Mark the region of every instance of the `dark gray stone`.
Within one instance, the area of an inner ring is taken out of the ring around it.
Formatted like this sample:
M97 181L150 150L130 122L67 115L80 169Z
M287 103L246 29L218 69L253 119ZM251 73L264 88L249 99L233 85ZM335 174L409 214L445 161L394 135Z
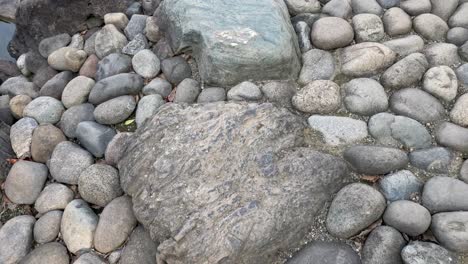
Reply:
M134 133L126 132L122 132L124 133L119 133L114 136L107 146L105 154L105 159L107 164L114 166L116 166L121 157L125 150L125 141Z
M84 121L79 123L76 129L76 136L82 145L96 157L99 158L103 157L105 151L108 144L112 139L116 133L115 134L115 130L110 127L99 124L92 121Z
M340 238L349 238L357 234L362 230L366 228L381 217L384 212L386 205L386 200L380 192L368 185L360 183L353 183L341 189L334 198L329 209L326 221L327 230L333 235Z
M47 179L48 171L47 167L43 164L29 161L17 161L12 167L6 179L4 189L5 189L5 193L12 202L16 204L34 204L40 193Z
M450 18L448 24L449 22L450 27L461 27L468 28L468 18L466 15L468 11L468 2L464 1L461 1L460 4L453 15Z
M121 54L117 53L113 53L108 55L99 61L96 74L96 81L99 81L108 77L116 75L122 73L126 73L132 71L131 62L131 57Z
M119 263L120 264L156 264L157 244L152 240L148 231L143 228L145 227L138 226L132 232L126 245L123 249Z
M0 97L0 120L8 125L12 125L14 122L14 120L11 109L10 108L10 97L7 95L3 95L1 96Z
M143 86L143 78L137 74L131 73L121 73L101 80L95 84L89 96L89 102L95 105L100 104L106 101L120 96L127 95L133 95L138 94L141 90Z
M460 84L461 83L464 87L468 88L468 63L466 63L457 68L456 73Z
M452 255L449 251L442 247L436 244L430 242L414 241L409 243L406 247L404 247L401 253L402 258L405 264L417 264L421 263L428 264L457 264L456 256Z
M40 88L51 79L58 74L58 72L49 66L45 66L45 67L40 68L34 76L33 78L33 82L36 86Z
M64 89L68 83L69 82L74 78L74 74L72 72L68 71L64 71L57 74L49 80L44 84L39 92L40 96L47 96L52 97L58 100L61 100L62 94Z
M447 34L447 42L460 46L464 44L464 43L468 41L468 29L461 27L454 27L449 30Z
M191 78L192 74L192 72L190 66L184 58L180 56L179 56L171 58L165 59L161 62L161 69L164 75L168 81L175 85L177 85L185 79L187 78Z
M439 213L434 215L432 219L431 229L437 239L443 246L452 251L458 253L462 254L468 252L468 232L465 227L468 226L468 212L449 212L447 213Z
M299 44L299 49L300 47L302 53L304 53L312 49L312 45L310 39L310 33L311 29L307 23L303 21L300 21L294 24L294 28L298 38Z
M435 132L436 141L441 145L448 147L461 152L468 153L468 129L449 122L444 122L438 126Z
M46 58L53 52L63 47L65 47L69 44L71 40L71 36L66 33L62 33L64 34L61 34L46 38L42 40L39 44L38 50L43 57Z
M95 108L94 113L94 117L96 121L101 124L109 125L116 124L120 123L124 121L132 114L136 107L136 103L134 97L126 95L128 96L120 96L109 100L105 102L100 104Z
M344 264L361 264L360 258L358 254L348 245L344 243L334 242L328 242L316 241L307 246L298 252L294 254L293 258L286 262L288 264Z
M51 175L56 181L68 184L77 184L79 176L83 170L90 166L94 163L94 159L92 155L87 151L83 149L76 144L68 141L66 141L58 144L55 148L49 163L48 165Z
M27 255L32 249L33 243L33 228L35 221L35 217L28 215L21 215L8 220L0 230L0 241L3 241L0 245L0 263L19 263L21 259Z
M79 258L76 259L76 261L72 263L75 264L108 264L108 262L101 257L96 254L97 253L88 252L88 253L81 254ZM139 4L141 4L138 2L134 2Z
M286 5L283 1L265 0L252 1L248 0L218 2L214 4L202 1L184 0L180 1L163 1L155 14L173 49L177 53L190 48L197 62L201 78L207 84L224 87L234 85L245 80L295 79L300 69L299 47Z
M60 121L59 125L62 130L67 137L72 138L76 138L76 129L79 123L85 121L94 121L94 111L95 109L93 105L87 103L84 104L73 106L66 110L63 114Z
M225 101L226 99L226 91L224 88L218 87L207 87L201 91L197 99L197 103L208 103L212 102Z
M131 17L128 24L127 25L124 30L125 35L126 35L129 40L133 40L138 34L144 34L144 30L146 25L146 20L148 16L145 15L135 14L131 16Z
M167 98L172 91L172 85L167 80L160 78L157 77L150 82L146 85L144 86L142 91L144 95L158 94L162 96L163 98Z
M165 38L163 38L157 42L153 47L153 51L161 61L166 59L174 56L174 53L168 42L169 41Z
M161 1L162 0L144 0L142 1L142 5L144 12L144 14L149 15L153 15L153 14L158 7Z
M409 87L418 84L422 78L424 74L429 67L429 63L423 54L419 53L414 53L409 55L397 62L385 71L380 77L380 81L384 87L392 89L397 89Z
M25 66L28 71L32 73L37 73L38 70L43 67L47 66L47 60L42 57L38 52L34 51L29 51L26 53L25 62Z
M389 226L378 226L370 233L366 240L361 254L362 260L362 264L403 264L400 253L402 249L406 244L406 242L400 232L393 228Z
M57 264L69 264L69 257L67 249L61 244L57 242L53 242L38 246L23 259L21 261L22 264L34 264L38 263Z
M143 34L139 33L124 47L122 49L122 53L133 56L134 55L138 53L140 51L148 48L149 46L148 42L146 38Z
M468 41L460 47L458 52L462 59L463 57L463 60L468 61Z
M453 154L447 149L442 147L431 147L433 148L424 149L411 152L409 156L410 160L410 163L414 166L429 172L440 173L448 173L453 158Z
M384 89L380 83L372 79L366 78L358 78L354 79L343 85L344 97L344 103L347 110L353 113L360 115L369 116L377 113L386 111L388 108L388 102L387 95Z
M12 165L7 161L7 159L15 156L15 154L11 146L10 137L9 132L10 134L10 126L9 126L3 122L0 121L0 176L0 181L4 181Z
M468 184L456 179L448 177L436 176L427 181L424 187L422 198L422 204L433 213L441 212L460 211L468 211L468 200L466 199L466 195L468 191Z
M460 179L466 183L468 183L468 161L465 160L465 161L462 166L460 170Z
M356 172L370 175L377 174L385 174L395 170L404 168L408 163L408 158L405 152L400 149L376 146L355 145L349 148L344 152L343 156L352 166Z
M80 196L89 203L104 207L113 200L123 194L120 184L118 170L109 165L103 164L95 164L90 166L82 172L79 178L78 185Z
M260 87L261 90L266 99L270 102L276 103L282 106L287 107L291 107L291 100L297 90L297 84L292 81L285 81L283 82L273 81L265 84ZM199 97L200 98L206 89L205 89Z
M407 170L402 170L397 172L387 175L380 179L379 184L380 189L383 194L387 200L391 202L399 200L409 200L413 197L419 196L422 192L423 182L416 177L413 173Z
M380 144L395 147L399 147L403 145L409 149L417 149L426 148L431 146L431 135L425 127L417 121L407 117L394 115L389 113L380 113L371 117L368 122L369 132Z
M317 213L329 196L342 186L342 181L347 173L345 164L341 159L305 148L294 142L303 136L305 125L302 118L283 108L276 108L270 104L219 103L193 105L167 104L160 109L157 116L139 130L126 142L127 146L119 165L121 184L126 192L133 197L133 206L137 219L149 229L154 240L159 243L157 254L158 260L167 261L176 253L180 262L203 262L208 254L214 259L224 258L235 263L249 263L274 262L277 258L274 254L278 249L296 247L307 232ZM249 233L255 234L248 247L237 247L239 241L228 234L234 229L242 238ZM214 186L230 186L207 203L206 197L211 197ZM180 192L182 183L184 190L191 190L199 185L201 179L206 187L200 192ZM302 204L300 210L291 207L291 202L300 200L308 202ZM172 142L170 149L154 142ZM254 182L252 177L262 179L262 189ZM181 255L175 251L180 247L188 249ZM277 189L275 197L263 195ZM280 221L271 215L283 214ZM171 231L180 229L187 230L182 233ZM277 188L278 184L284 187L285 192ZM242 140L232 140L231 134ZM184 238L175 242L174 236ZM192 215L195 207L199 214ZM202 217L206 213L210 214L208 218ZM222 207L226 210L212 210ZM197 225L191 225L196 218ZM207 144L215 140L217 144ZM276 156L281 151L282 157ZM289 177L292 172L296 177ZM227 248L223 245L233 245ZM197 202L202 197L203 201Z
M312 49L302 55L303 66L302 67L299 76L298 83L302 85L306 85L311 82L317 80L332 80L335 75L335 62L332 54L326 51L318 49Z
M133 15L138 14L142 14L143 12L141 3L137 2L133 2L126 10L125 14L129 17L131 18Z
M404 200L396 201L388 205L386 210L383 216L383 220L386 224L395 228L401 232L409 235L410 236L417 236L423 234L429 227L431 223L431 215L429 211L424 207L419 204L412 201Z
M412 118L422 123L428 123L437 121L443 119L446 115L445 110L440 101L431 95L419 89L413 88L405 88L394 93L390 98L390 108L394 113Z

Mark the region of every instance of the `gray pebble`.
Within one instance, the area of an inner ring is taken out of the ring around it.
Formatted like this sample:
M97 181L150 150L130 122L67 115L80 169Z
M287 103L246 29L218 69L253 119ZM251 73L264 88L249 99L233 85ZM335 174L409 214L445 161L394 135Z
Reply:
M413 88L408 88L397 91L393 94L390 99L390 109L397 114L407 116L416 120L422 123L427 123L437 121L443 119L446 115L445 110L441 103L435 98L431 95L419 89Z
M152 16L149 16L146 21L145 34L146 38L150 41L156 43L164 36L162 29L161 31L157 22L157 18ZM160 0L155 0L158 1Z
M191 78L192 72L190 66L184 58L180 56L164 59L161 63L161 69L164 75L168 81L175 85L177 85L185 79L187 78ZM156 53L158 57L161 56L157 53Z
M212 102L225 101L226 99L226 91L224 88L218 87L207 87L201 91L197 99L197 103L208 103Z
M286 264L321 264L325 263L342 264L360 264L361 262L359 256L350 246L344 243L336 242L329 242L315 241L308 245L295 254Z
M450 18L448 24L449 22L450 27L461 27L468 28L468 16L466 15L468 11L468 2L462 0L459 5L455 12Z
M376 146L371 146L357 145L349 148L344 152L343 156L352 166L356 172L369 175L380 174L385 174L395 170L404 168L408 163L408 158L405 152L401 151L400 149Z
M396 201L387 206L387 208L383 216L383 219L386 224L395 228L401 232L407 234L411 236L417 236L423 234L429 227L431 223L431 215L427 209L417 203L411 201L405 200L399 200L401 201Z
M145 15L135 14L133 15L132 15L129 22L125 28L124 30L125 34L129 40L133 40L137 34L144 34L144 30L145 30L147 16Z
M78 183L79 193L84 200L90 203L103 207L116 198L123 194L120 184L118 170L109 165L101 164L94 164L85 169L80 175Z
M387 200L391 202L399 200L409 200L413 197L418 197L422 192L423 182L416 177L413 173L407 170L402 170L391 174L387 175L380 179L379 184L380 189L383 194Z
M344 97L344 104L347 110L353 113L360 115L369 116L377 113L386 111L388 108L388 102L387 95L384 89L380 83L372 79L366 78L358 78L354 79L343 85Z
M468 226L468 212L448 212L446 213L439 213L434 215L432 219L431 229L433 233L437 239L443 246L452 251L463 254L468 252L468 232L465 227Z
M428 13L431 11L432 6L430 0L401 0L400 3L400 8L402 8L406 12L412 16L416 16L421 14Z
M404 264L418 264L422 263L427 264L455 264L457 263L456 259L449 251L442 247L436 244L429 242L415 241L411 241L407 246L403 248L401 254Z
M362 264L402 264L402 261L400 253L402 249L406 244L406 242L400 233L395 229L389 226L378 226L370 233L366 240L361 254L362 260Z
M66 33L62 33L64 34L61 34L46 38L42 40L39 44L38 49L40 54L45 58L46 58L53 52L58 49L66 46L70 43L71 39L70 35Z
M52 154L49 165L50 174L56 181L61 182L68 184L77 184L79 176L83 170L90 166L94 163L94 159L91 154L74 143L67 141L66 142L62 142L57 145Z
M95 82L93 79L83 76L78 76L69 82L65 87L63 91L61 99L64 106L67 108L85 103L87 102L88 96L95 84Z
M94 246L99 252L108 253L120 247L127 239L132 232L133 228L137 225L137 221L133 213L132 202L130 197L126 196L121 196L111 201L104 209L100 216L100 219L96 231L94 239Z
M429 147L431 144L431 136L425 127L421 124L413 119L402 116L397 116L387 113L380 113L370 117L368 124L370 134L381 144L389 146L398 147L402 144L406 147L410 149L414 148L417 149Z
M99 31L98 31L94 40L95 44L94 46L96 55L101 59L108 55L112 53L120 53L123 47L127 45L128 41L124 34L123 34L112 24L107 24Z
M311 30L309 26L306 22L302 21L298 21L298 22L294 24L294 29L296 33L298 39L299 45L299 47L302 53L304 53L312 49L312 45L310 39L310 32Z
M351 43L354 38L354 33L353 29L349 23L345 20L341 18L337 17L324 17L315 22L312 27L311 34L311 38L312 44L316 47L320 49L327 50L331 50L344 47Z
M58 72L49 66L45 66L41 68L40 68L37 73L33 76L33 82L36 86L40 88L51 79L56 75L58 74Z
M34 226L34 238L37 243L41 244L55 241L59 233L60 229L60 225L63 213L64 212L57 210L53 210L55 211L50 211L41 216L36 222Z
M131 58L127 55L116 53L112 53L103 58L98 64L96 75L96 81L99 81L108 77L116 75L121 73L125 73L130 72L132 68L131 65Z
M444 65L449 66L458 65L461 61L461 60L458 54L458 47L455 45L447 43L435 43L427 46L424 53L431 66L435 66Z
M57 242L52 242L54 243L49 243L42 245L37 246L36 248L23 259L21 260L21 264L37 264L41 263L54 264L69 264L69 256L66 248L61 244Z
M127 139L134 133L125 132L123 133L119 133L114 136L107 146L105 154L105 159L107 164L114 166L116 166L121 157L124 152Z
M49 123L54 124L60 121L61 116L65 109L62 103L58 100L54 98L46 96L41 96L31 101L24 109L23 114L25 117L29 117L33 118L40 124L44 124Z
M384 211L386 206L386 202L385 199L380 192L367 185L359 183L353 183L341 189L331 203L328 213L326 221L327 230L333 235L340 238L348 238L359 233L359 232L367 227L380 218Z
M136 117L135 119L138 127L142 126L145 122L147 120L152 118L160 107L165 103L164 99L158 94L152 94L154 95L149 95L142 97L138 103L138 104L136 112Z
M146 49L144 49L135 54L135 55L132 59L132 65L135 72L143 77L147 79L150 79L155 77L159 74L160 70L160 61L156 55L150 50Z
M341 53L341 57L342 65L341 70L343 74L353 77L363 77L373 75L385 69L394 63L397 54L386 46L379 43L371 42L364 42L344 48Z
M435 134L436 140L440 145L448 147L461 152L468 152L468 129L449 122L444 122L436 128Z
M26 95L18 95L14 97L9 101L9 105L11 113L16 119L20 119L23 117L23 113L24 109L28 103L29 104L32 100L32 98ZM8 94L4 96L8 97Z
M7 94L11 96L9 97L13 97L17 95L27 95L31 97L31 98L35 98L39 96L39 90L37 86L32 82L30 82L23 76L15 76L17 77L13 77L9 78L1 84L0 89L0 94Z
M460 170L460 180L461 180L468 184L468 161L465 160L465 161L462 166Z
M137 226L134 230L130 236L129 240L124 248L121 256L120 263L131 264L154 264L156 257L156 251L157 245L151 238L149 232L141 226Z
M32 156L31 151L31 146L33 133L34 129L39 125L33 118L24 117L11 126L10 135L10 139L12 148L16 155L20 159L26 158Z
M76 129L79 123L85 121L94 121L94 105L87 103L84 104L73 106L66 110L63 114L59 123L60 127L66 136L70 138L76 138Z
M414 18L413 23L414 30L423 37L430 41L445 41L446 36L449 29L448 25L444 20L439 17L435 15L425 13L427 14L421 14Z
M438 66L429 69L424 75L423 88L426 91L430 93L438 98L443 100L447 102L453 100L457 95L458 86L458 82L457 77L455 73L450 67L446 66Z
M453 154L447 149L442 147L431 147L433 148L424 149L411 152L409 156L410 160L410 163L414 166L424 170L428 172L441 173L448 173L453 158Z
M463 87L468 88L468 63L466 63L457 68L456 73L459 81L462 85Z
M354 30L355 34L355 38L357 42L378 42L383 39L385 35L383 23L379 16L372 14L360 14L354 16L352 20ZM371 0L374 1L376 0Z
M251 82L245 81L231 88L227 93L227 98L228 100L239 101L251 101L258 100L262 98L262 93L258 86Z
M72 36L70 44L69 43L68 47L75 48L81 50L84 48L84 39L82 35L78 33Z
M445 21L447 21L451 16L457 8L458 4L459 4L459 0L431 0L431 1L432 6L431 13L436 15L438 16Z
M411 35L404 37L390 40L383 43L386 46L395 52L400 56L406 56L413 53L423 51L424 45L424 41L420 36L416 35Z
M73 264L109 264L104 259L94 253L89 252L83 254L78 258L76 260ZM135 2L135 4L140 4L139 2Z
M270 102L276 103L282 106L291 107L291 101L293 97L297 90L297 84L292 81L271 81L261 86L260 88L266 99ZM199 98L203 95L203 90L202 93Z
M61 99L62 93L67 84L71 81L74 77L73 73L69 71L65 71L57 74L45 83L42 87L39 93L42 96L49 96L59 100Z
M62 184L57 183L53 183L48 185L44 188L35 202L34 207L38 212L42 214L55 210L64 210L68 203L72 201L74 197L74 192L66 186Z
M401 8L395 7L386 10L382 18L385 29L385 31L388 35L393 36L401 35L409 33L412 29L412 21L410 16L404 11Z
M351 5L354 13L357 14L361 14L365 13L377 15L379 16L382 15L383 11L382 7L379 4L376 0L351 0Z
M133 56L137 54L139 52L145 49L149 49L149 44L145 36L141 33L138 33L134 38L134 39L129 42L126 46L122 48L122 53Z
M414 53L405 57L393 65L389 68L381 75L380 80L383 86L387 88L394 89L398 89L412 86L418 84L421 79L426 71L429 67L429 63L423 54L419 53Z
M310 83L304 87L300 90L296 92L292 99L292 105L297 109L303 112L310 113L314 113L325 114L333 112L338 109L341 105L341 100L340 87L335 83L331 81L327 80L318 80Z
M142 91L144 95L158 94L162 96L163 98L167 98L170 94L172 91L172 85L167 80L157 77L150 82L146 85L144 86Z
M387 9L390 8L397 6L399 6L400 2L400 0L377 0L377 1L382 7Z
M48 176L48 169L44 164L28 161L24 161L20 160L13 165L6 179L4 189L5 187L5 193L12 202L18 204L34 204L34 203L40 194Z
M453 27L455 28L451 28L447 33L447 42L459 46L463 45L464 43L468 41L468 29L461 27Z
M58 128L50 124L44 124L39 126L34 130L31 145L31 152L33 160L37 162L46 163L49 159L56 145L61 142L67 140L65 136L62 131Z
M36 219L32 216L26 215L20 215L22 216L17 216L7 221L0 230L0 241L3 241L0 244L0 263L19 263L21 259L27 255L32 249L33 243L33 227Z
M432 213L442 212L459 211L468 211L468 199L466 199L466 195L468 192L468 184L456 179L448 177L437 176L431 178L425 184L422 196L422 204Z
M90 103L96 105L117 97L127 95L133 95L138 94L141 90L143 86L143 78L137 74L131 73L121 73L98 81L91 91L88 99Z
M132 114L136 107L136 103L134 97L126 95L128 96L120 96L109 100L100 104L95 108L94 113L94 117L97 122L101 124L111 125L112 124L116 124L120 123L124 121Z
M333 56L330 52L318 49L312 49L302 55L303 66L302 67L299 76L298 83L302 85L306 85L313 81L318 80L330 80L334 78L335 72L335 64Z
M76 130L76 134L77 138L84 147L96 157L100 159L104 155L107 145L114 136L116 131L113 128L103 125L97 123L92 121L84 121L79 123Z
M329 15L335 17L340 17L346 19L351 18L353 11L352 13L351 1L345 0L331 0L323 6L322 11L323 14Z
M364 121L354 119L346 117L332 116L313 115L308 119L308 123L312 130L318 132L323 138L325 144L332 146L337 146L346 145L357 142L361 141L368 136L367 125Z

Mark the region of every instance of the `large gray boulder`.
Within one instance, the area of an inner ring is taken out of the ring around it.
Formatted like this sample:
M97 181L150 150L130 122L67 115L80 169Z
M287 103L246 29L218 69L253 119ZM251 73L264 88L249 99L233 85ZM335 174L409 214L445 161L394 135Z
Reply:
M150 232L153 239L159 244L157 255L160 263L272 263L277 261L275 251L296 247L307 232L320 209L342 185L348 171L343 160L305 147L304 132L306 127L305 120L283 108L276 108L271 104L223 103L224 102L190 106L175 104L166 104L160 108L154 118L136 131L124 144L126 148L118 164L122 187L133 199L133 207L136 217Z
M212 1L174 0L162 1L156 14L161 29L166 32L171 46L176 53L186 50L191 49L199 67L201 77L205 83L222 86L231 86L246 80L295 79L300 69L299 47L296 35L290 20L287 8L283 0L258 0L216 1L215 5Z

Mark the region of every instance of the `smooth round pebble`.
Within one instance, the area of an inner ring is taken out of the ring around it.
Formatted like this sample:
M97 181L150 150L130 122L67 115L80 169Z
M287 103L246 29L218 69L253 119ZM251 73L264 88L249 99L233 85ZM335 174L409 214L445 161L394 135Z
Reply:
M58 144L55 148L52 154L49 164L50 174L56 181L68 184L77 184L81 172L94 163L94 157L87 151L83 149L76 144L68 141L66 141Z
M37 162L45 163L49 160L56 145L62 142L67 140L65 136L62 131L58 128L50 124L44 124L40 125L34 130L31 144L31 152L33 160Z
M0 230L0 241L3 241L0 244L0 263L19 263L21 259L27 255L31 251L33 244L33 227L36 220L33 216L27 215L22 215L9 219L3 226Z
M120 123L124 121L132 114L136 107L136 103L133 96L121 96L109 100L105 102L100 104L95 108L94 113L94 117L97 122L101 124L111 125L112 124L116 124Z
M132 65L135 72L143 77L148 79L153 78L160 72L160 61L158 58L151 50L146 49L140 51L133 56L132 61Z
M13 203L20 204L34 204L34 203L40 194L48 176L48 168L43 164L29 161L19 160L12 167L5 182L5 194Z
M60 229L60 225L63 213L64 212L57 210L53 210L55 211L50 211L41 216L36 222L34 226L34 238L37 243L41 244L50 242L54 241L57 237L59 233Z
M35 210L42 214L55 210L64 210L68 203L72 201L74 197L74 192L69 188L65 185L57 183L53 183L46 186L42 191L36 201L34 205Z
M69 256L66 248L61 244L57 242L52 242L54 243L49 243L42 245L37 246L36 248L23 259L21 260L21 264L43 264L41 263L48 264L69 264Z
M63 91L61 99L64 106L67 108L87 102L88 96L95 84L95 82L93 79L83 76L78 76L70 81L65 87Z
M399 231L389 226L378 226L370 233L365 242L361 255L362 260L362 264L391 264L402 263L401 257L400 253L402 249L406 244L406 242L402 236Z
M341 18L335 17L326 17L320 19L313 24L311 32L311 36L312 44L318 48L326 50L330 50L344 47L351 43L354 38L354 33L353 29L349 23L345 20Z
M401 201L396 201L387 206L387 208L383 216L383 219L386 224L395 228L401 232L407 234L411 236L417 236L423 234L429 227L431 223L431 215L427 209L420 205L414 202L405 200L399 200Z
M40 124L50 123L53 124L59 122L62 114L65 110L62 103L58 100L54 98L46 96L41 96L31 101L24 109L23 114L25 117L29 117L33 118Z
M120 182L119 177L118 170L113 167L109 165L101 164L95 164L90 166L82 172L79 177L78 184L79 193L84 200L92 204L98 205L102 207L106 206L107 204L115 198L121 196L123 192L120 186Z

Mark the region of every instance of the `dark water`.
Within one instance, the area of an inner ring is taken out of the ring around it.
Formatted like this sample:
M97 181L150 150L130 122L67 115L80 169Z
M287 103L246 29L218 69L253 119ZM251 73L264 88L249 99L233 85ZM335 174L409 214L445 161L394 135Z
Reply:
M7 23L0 20L0 60L9 60L14 61L14 60L9 54L7 50L8 44L12 38L15 31L15 25L11 23Z

